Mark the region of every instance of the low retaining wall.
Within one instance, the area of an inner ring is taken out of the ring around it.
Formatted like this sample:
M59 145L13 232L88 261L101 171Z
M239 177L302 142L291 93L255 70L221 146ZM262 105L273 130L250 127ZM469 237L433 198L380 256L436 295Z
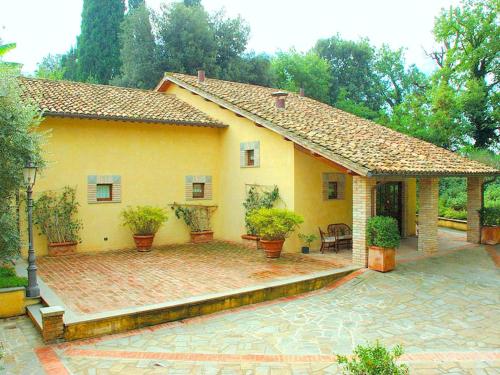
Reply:
M13 287L11 288L0 288L0 318L4 318L16 316L25 314L25 287Z
M438 226L443 227L459 230L463 231L467 231L467 221L465 220L450 219L448 218L439 217L438 220Z

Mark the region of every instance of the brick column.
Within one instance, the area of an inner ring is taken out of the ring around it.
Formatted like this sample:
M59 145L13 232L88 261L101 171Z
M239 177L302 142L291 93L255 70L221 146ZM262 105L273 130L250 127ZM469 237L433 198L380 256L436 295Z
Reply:
M418 239L418 250L428 254L430 254L438 251L438 204L439 182L439 178L421 178L419 181L419 213L418 224L419 228Z
M52 342L64 338L64 324L63 322L64 308L57 306L50 307L40 308L40 312L42 317L42 337L45 342Z
M483 179L479 177L469 177L467 180L467 241L473 243L480 243L480 218L479 211L481 207L481 202L482 194L481 187Z
M353 176L353 253L352 258L353 264L365 267L367 266L368 258L367 240L366 233L367 220L371 217L372 205L372 191L376 183L376 179L359 176Z

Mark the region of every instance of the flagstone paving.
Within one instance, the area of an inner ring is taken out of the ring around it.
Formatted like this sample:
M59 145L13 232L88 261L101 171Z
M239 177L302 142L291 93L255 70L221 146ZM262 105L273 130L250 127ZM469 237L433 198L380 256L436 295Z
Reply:
M500 314L500 274L491 257L500 251L498 246L489 248L490 255L483 247L465 249L448 255L400 264L395 271L385 274L367 271L335 289L321 291L302 296L250 306L218 314L153 327L118 335L49 347L71 374L240 374L284 374L339 373L339 369L334 362L336 353L351 353L354 346L379 339L385 345L403 344L406 351L403 361L407 362L413 374L500 374L500 326L497 321Z

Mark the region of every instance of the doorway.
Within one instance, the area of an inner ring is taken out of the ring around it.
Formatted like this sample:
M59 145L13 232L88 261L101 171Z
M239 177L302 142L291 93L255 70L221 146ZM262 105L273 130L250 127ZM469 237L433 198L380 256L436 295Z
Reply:
M395 218L397 221L400 234L402 234L402 221L403 217L402 196L402 192L403 186L402 182L385 182L377 186L376 197L376 214L380 216L387 216Z

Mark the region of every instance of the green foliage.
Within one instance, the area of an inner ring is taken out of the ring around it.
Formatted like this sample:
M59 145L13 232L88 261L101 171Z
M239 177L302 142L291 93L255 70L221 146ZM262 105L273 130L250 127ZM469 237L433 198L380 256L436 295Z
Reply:
M376 216L369 219L367 225L367 230L368 244L371 246L376 246L388 248L397 248L400 243L400 237L397 220L391 217L383 216Z
M65 186L61 193L50 191L43 192L34 203L33 218L41 233L46 236L49 243L58 243L79 241L79 232L82 227L81 220L77 218L79 204L76 199L76 189L68 186Z
M13 268L4 266L0 268L0 288L6 288L26 286L28 285L28 279L25 277L19 277ZM0 357L1 359L1 354Z
M43 166L40 145L43 135L35 131L41 120L39 110L35 104L21 98L21 92L17 78L19 70L11 64L0 61L0 185L0 263L14 258L19 255L20 242L18 225L16 197L20 191L25 192L25 188L23 180L23 167L29 159L33 160L39 167ZM12 49L14 45L0 45L0 55Z
M121 47L120 54L121 64L122 62L120 75L111 80L112 84L121 86L147 89L151 89L158 83L162 76L162 72L158 68L156 46L152 30L150 19L150 13L144 2L137 7L132 9L125 17L121 25L120 42Z
M344 374L359 375L404 375L409 374L409 368L404 364L397 364L396 361L404 352L402 346L398 345L391 350L384 348L378 341L373 344L364 346L360 345L357 346L354 351L354 358L350 359L348 357L341 355L337 355L337 360L339 364L343 369Z
M280 198L279 194L279 190L277 186L274 186L272 190L269 191L260 189L258 186L252 185L249 189L247 193L245 201L243 203L245 210L245 225L247 230L247 234L253 235L257 235L257 230L252 226L248 220L249 215L254 211L261 208L272 208L277 200Z
M84 0L83 5L81 28L81 32L77 42L77 54L78 80L83 81L87 81L91 76L99 83L107 84L113 77L119 73L120 67L120 52L119 35L121 22L123 21L125 8L124 0Z
M310 247L311 243L318 239L318 236L314 234L305 234L299 233L298 237L306 246Z
M146 206L141 206L131 207L129 206L121 212L123 223L123 225L128 227L136 235L153 235L157 233L162 224L168 220L168 216L166 210L160 207Z
M272 73L275 77L277 86L282 89L294 92L298 92L301 86L304 88L306 95L313 98L326 103L330 103L329 92L329 88L331 75L330 68L328 61L321 57L316 53L312 51L305 54L300 53L292 49L287 52L278 52L276 56L271 60L271 67Z
M500 205L489 207L485 207L481 210L480 214L481 214L482 225L489 226L500 226Z
M171 206L175 213L175 214L178 219L183 219L187 226L190 228L191 232L198 232L207 231L211 230L211 225L210 220L215 208L214 206L188 205L181 205L175 204Z
M251 212L248 217L248 222L256 231L259 237L264 240L283 240L289 236L303 221L302 217L292 212L285 209L271 208L261 208Z
M61 80L65 78L65 74L66 68L62 64L61 60L63 55L54 55L50 54L43 58L41 62L37 64L37 68L35 72L35 77L40 78L56 80Z

